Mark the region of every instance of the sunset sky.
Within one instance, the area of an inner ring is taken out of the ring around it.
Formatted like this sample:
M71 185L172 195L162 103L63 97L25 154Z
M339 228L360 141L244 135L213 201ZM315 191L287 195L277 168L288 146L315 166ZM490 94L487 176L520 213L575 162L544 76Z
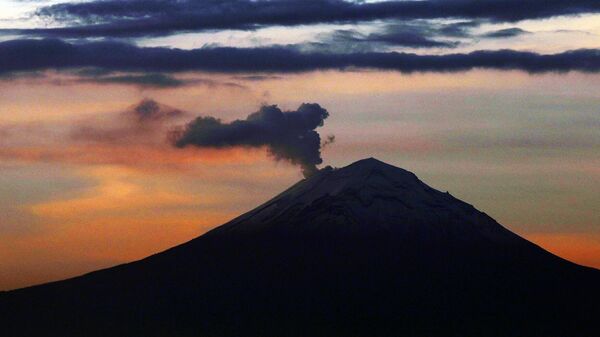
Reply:
M255 207L303 178L300 164L278 154L279 137L263 146L237 139L233 147L210 141L174 146L172 137L198 116L218 118L222 125L245 118L267 106L276 105L284 112L302 110L302 103L316 103L329 114L316 130L324 143L333 134L335 141L321 147L322 166L343 166L369 156L412 171L424 182L474 205L514 232L569 260L600 269L600 5L599 1L469 0L377 1L315 0L205 0L55 1L4 0L0 2L0 291L60 279L138 259L191 239Z

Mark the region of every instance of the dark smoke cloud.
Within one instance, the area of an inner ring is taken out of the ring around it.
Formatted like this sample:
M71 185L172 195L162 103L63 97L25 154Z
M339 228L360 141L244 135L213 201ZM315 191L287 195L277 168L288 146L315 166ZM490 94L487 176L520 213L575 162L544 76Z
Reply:
M165 35L183 31L194 31L228 29L254 29L271 26L289 26L328 23L353 23L377 20L398 20L459 18L487 20L493 22L512 22L528 19L539 19L562 15L574 15L600 12L600 2L595 0L438 0L369 2L361 1L327 0L176 0L97 0L82 2L69 2L42 7L36 14L43 19L50 19L61 23L63 27L40 29L15 30L11 33L31 34L68 37L120 37Z
M73 69L91 67L114 71L139 72L165 72L202 71L227 73L282 72L298 72L320 70L342 70L350 68L365 68L409 72L448 72L465 71L477 68L505 70L523 70L531 73L576 71L587 72L600 72L600 49L582 49L553 54L542 54L531 52L509 50L477 51L463 54L421 55L410 53L384 52L329 53L321 52L303 53L297 48L283 46L259 48L204 48L188 50L140 47L129 44L116 42L92 42L73 44L58 40L13 40L0 43L0 75L18 72L51 69Z
M308 104L304 103L296 111L283 111L275 105L261 107L259 111L251 114L244 120L236 120L230 123L225 123L213 117L199 117L187 125L184 129L176 131L172 136L175 146L183 148L189 145L211 148L246 147L266 147L272 157L278 160L285 160L300 166L305 178L317 171L317 165L322 164L321 151L321 142L320 135L314 130L323 125L324 121L329 115L328 111L317 104Z

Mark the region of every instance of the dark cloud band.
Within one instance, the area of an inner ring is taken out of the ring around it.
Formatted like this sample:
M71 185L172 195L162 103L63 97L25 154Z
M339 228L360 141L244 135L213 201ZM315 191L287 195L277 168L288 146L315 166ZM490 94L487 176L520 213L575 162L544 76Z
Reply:
M252 29L274 25L287 26L326 23L342 23L392 19L432 19L455 18L482 19L494 22L513 22L526 19L537 19L563 15L572 15L600 12L600 2L596 0L458 0L389 1L373 2L338 0L203 0L132 0L128 1L116 0L98 0L87 2L71 2L44 7L38 10L37 16L53 19L67 25L60 28L24 30L20 33L77 37L87 37L96 36L113 37L163 35L184 31L194 31L224 29Z
M505 70L520 70L532 73L577 71L586 72L600 72L600 49L583 49L548 55L511 50L479 51L463 54L429 55L389 52L339 53L304 53L293 47L244 48L206 48L187 50L164 48L145 48L117 42L96 42L77 44L72 44L57 40L15 40L0 43L0 75L7 75L11 73L49 69L70 69L93 67L111 71L148 72L172 72L197 71L231 73L252 73L301 72L318 70L364 68L409 72L450 72L465 71L477 68Z

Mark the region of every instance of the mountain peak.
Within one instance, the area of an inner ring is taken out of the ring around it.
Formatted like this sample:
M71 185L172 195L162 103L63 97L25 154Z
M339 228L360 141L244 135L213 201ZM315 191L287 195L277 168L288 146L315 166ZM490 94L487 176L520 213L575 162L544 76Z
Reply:
M340 169L326 168L303 180L261 206L191 241L142 260L56 283L0 294L0 326L11 336L236 336L437 336L550 336L597 335L600 272L578 267L556 257L512 233L472 206L426 185L412 173L369 157Z
M374 169L390 169L401 170L407 172L407 171L387 163L373 157L368 157L370 158L365 158L354 162L344 167L339 169L352 169L356 170L357 169L361 170ZM327 170L332 167L328 166L322 170Z
M515 240L516 236L485 214L476 210L473 206L427 185L410 172L373 158L367 158L341 168L326 167L307 179L302 180L266 203L220 227L212 231L212 234L234 233L239 234L266 232L313 234L326 233L335 235L358 231L362 233L387 232L391 234L428 240L489 241L503 242ZM452 219L442 224L439 219Z
M368 165L372 166L381 165L390 165L373 157L369 157L357 161L349 165Z
M292 200L305 204L309 204L318 199L328 196L332 197L360 191L360 195L364 197L369 192L404 189L415 192L425 189L432 189L417 178L413 173L373 158L367 158L355 162L347 166L340 168L325 167L316 174L307 179L300 181L270 201L279 203L283 200Z
M393 166L373 157L369 157L357 161L347 166Z
M364 178L376 173L387 179L400 180L398 179L418 180L418 178L411 172L384 162L372 157L370 157L355 162L345 167L337 169L337 174L349 178L353 178L357 179ZM327 168L326 168L323 170L332 170ZM362 183L367 183L363 179Z

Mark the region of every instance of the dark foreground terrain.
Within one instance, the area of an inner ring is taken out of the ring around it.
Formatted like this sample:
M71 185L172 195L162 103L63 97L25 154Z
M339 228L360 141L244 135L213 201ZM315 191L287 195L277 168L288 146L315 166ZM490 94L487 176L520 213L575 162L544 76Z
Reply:
M294 186L260 207L194 240L143 260L92 273L72 279L0 294L0 335L8 337L62 336L109 337L155 336L160 337L199 336L313 337L318 336L423 336L600 336L600 271L576 265L553 255L507 230L485 214L448 194L431 189L411 173L373 159L367 159L340 169L325 169Z

